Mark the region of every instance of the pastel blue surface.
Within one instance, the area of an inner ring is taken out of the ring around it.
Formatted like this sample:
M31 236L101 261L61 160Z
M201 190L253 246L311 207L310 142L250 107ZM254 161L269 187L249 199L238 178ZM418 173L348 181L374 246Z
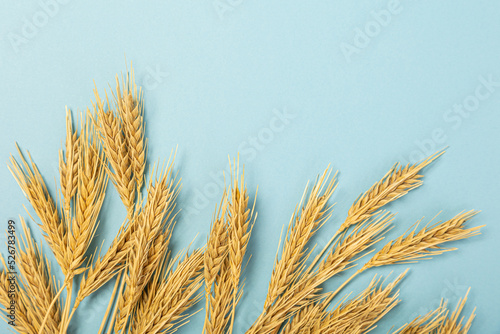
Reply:
M0 9L0 163L0 230L5 231L8 219L29 218L22 206L28 204L6 166L10 153L15 153L15 142L32 153L51 190L55 191L58 151L65 135L65 105L76 111L91 105L94 81L101 92L113 82L115 74L125 70L126 60L133 62L138 82L144 89L150 162L166 159L177 146L176 168L184 183L178 204L182 212L172 241L174 253L185 248L196 236L195 247L205 242L214 208L222 192L220 178L230 156L234 158L239 150L251 194L258 188L258 217L248 249L252 256L245 272L245 294L237 310L235 333L243 333L259 314L266 294L281 230L288 222L308 180L313 180L329 163L340 172L333 216L314 241L323 246L341 223L354 199L386 173L395 161L412 162L449 145L448 153L425 171L425 185L387 208L399 214L388 237L395 238L424 215L426 222L441 211L440 219L447 219L463 210L477 209L482 211L470 225L486 225L481 236L455 244L460 250L415 265L400 286L402 301L372 333L384 333L437 306L441 298L447 298L453 308L469 287L473 287L464 314L468 316L475 305L478 314L470 333L500 333L498 275L500 229L498 220L500 145L500 1L337 1L333 2L216 0L203 1L85 1L33 1L15 2L2 0ZM113 286L109 285L82 305L70 326L70 333L96 333ZM101 218L98 241L110 242L125 214L115 190L110 187ZM395 266L364 273L343 291L360 292L376 273L402 272L407 266ZM200 333L204 316L201 311L178 333ZM348 274L328 282L326 289L336 288ZM0 251L6 254L5 237L2 232ZM28 219L38 239L40 235L34 221ZM7 325L0 323L0 333L8 333Z

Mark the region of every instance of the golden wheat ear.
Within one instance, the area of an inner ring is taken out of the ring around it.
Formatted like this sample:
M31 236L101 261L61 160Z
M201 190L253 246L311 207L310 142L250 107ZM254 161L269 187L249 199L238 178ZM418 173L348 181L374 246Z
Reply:
M224 332L229 322L229 316L231 308L231 303L230 303L232 287L228 277L229 262L228 225L225 219L227 214L228 194L226 190L224 191L221 202L215 211L204 257L205 305L206 311L203 332L207 334L212 334Z
M330 179L331 169L327 168L318 178L304 203L304 199L308 191L307 186L304 192L303 198L299 204L300 209L297 209L292 216L289 224L287 233L280 259L276 261L269 285L267 295L263 309L268 309L273 302L285 291L292 281L296 280L300 273L302 265L306 259L307 245L311 238L318 230L325 221L329 219L333 206L329 206L328 202L336 188L336 174Z
M51 269L50 264L43 254L40 248L32 238L31 233L23 218L20 217L24 236L20 237L22 246L18 250L18 261L22 284L29 302L31 319L33 327L39 330L44 319L47 310L50 308L49 316L45 326L49 331L56 332L60 329L61 321L61 306L58 299L52 309L50 306L55 297L57 288L52 280Z
M123 127L130 155L130 159L138 193L143 185L145 167L146 163L147 147L145 139L145 127L143 114L144 108L142 89L138 90L135 81L135 75L132 67L129 73L127 72L126 78L121 77L121 86L118 75L116 78L116 92L114 95L118 113L123 123Z
M450 316L446 318L436 331L436 334L467 334L469 331L473 321L475 317L475 307L465 324L461 324L464 318L460 316L466 303L470 288L469 288L464 298L459 300L458 304L455 309Z
M132 244L127 259L126 271L124 279L126 284L124 292L118 297L118 315L115 327L116 332L124 330L130 316L146 285L166 252L174 221L169 221L166 228L166 232L163 232L165 220L174 217L175 201L179 188L179 181L172 177L173 161L167 165L165 170L159 173L153 183L153 177L148 186L146 202L144 207L136 211L137 217L136 227L131 237Z
M424 334L435 333L435 330L440 327L445 320L447 316L448 312L446 307L446 303L442 301L439 307L436 309L427 313L426 315L417 317L411 322L403 326L394 332L392 334Z
M133 166L131 161L130 150L124 130L125 125L119 115L114 111L106 93L106 104L100 97L95 87L94 92L96 101L93 104L93 113L92 117L104 150L105 154L110 166L107 166L107 171L113 183L119 194L121 199L127 210L129 220L133 217L134 206L137 193L136 188L136 184L133 173Z
M66 112L66 140L64 146L64 152L62 148L59 152L59 165L60 181L63 206L63 210L65 218L65 222L69 222L71 220L70 215L72 200L76 194L78 183L78 173L79 141L79 136L76 129L74 131L71 110L67 109Z
M398 164L394 165L384 177L358 198L348 211L348 216L343 224L341 225L340 230L344 230L353 225L369 218L378 210L387 204L405 195L410 191L418 187L423 184L422 177L419 172L446 152L444 150L435 153L423 161L417 164L402 166Z
M40 219L39 227L40 227L46 240L63 272L66 273L69 269L69 264L67 260L68 250L66 239L67 232L59 214L56 203L49 193L45 183L37 167L28 151L29 163L24 157L17 143L16 147L20 158L21 164L16 161L12 155L10 158L10 163L8 167L21 189Z
M80 268L85 260L85 255L97 229L98 223L97 219L104 201L108 180L105 168L106 163L104 154L99 142L88 112L87 110L84 122L82 119L82 127L79 139L79 147L77 156L77 171L76 175L77 185L77 189L74 206L74 214L68 214L65 217L71 220L67 222L68 229L67 238L67 244L69 249L68 256L69 269L65 280L69 280L75 275L82 273L87 268Z
M368 190L357 198L349 209L347 217L338 230L315 258L309 267L309 271L315 267L337 238L341 234L352 226L368 220L379 213L383 206L405 195L410 191L418 187L424 183L421 179L423 175L419 174L422 170L446 152L443 150L437 152L418 164L402 166L397 163L377 182Z
M393 264L404 263L411 263L430 258L448 251L455 250L457 248L442 249L441 245L448 242L455 241L471 237L480 234L479 229L484 226L479 226L466 229L465 226L466 222L479 212L473 210L461 213L449 220L441 223L438 223L430 227L424 227L416 234L417 225L406 235L401 236L389 243L380 250L364 265L363 269Z
M203 266L204 252L202 248L194 251L189 255L186 253L185 257L179 262L177 257L171 260L165 271L160 269L160 273L155 276L153 281L145 291L133 317L130 328L130 333L135 334L153 334L165 332L170 333L175 332L177 328L187 323L187 319L194 314L185 313L196 304L201 299L202 295L199 291L203 284ZM179 263L174 270L174 265Z

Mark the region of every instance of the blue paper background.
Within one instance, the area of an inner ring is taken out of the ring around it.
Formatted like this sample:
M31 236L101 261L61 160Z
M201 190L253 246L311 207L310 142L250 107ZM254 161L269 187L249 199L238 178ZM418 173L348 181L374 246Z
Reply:
M27 215L22 206L28 204L6 167L9 154L15 152L15 142L31 152L52 191L56 188L58 150L65 136L65 105L76 111L90 106L94 81L100 91L112 84L116 73L125 70L125 57L134 64L138 83L144 87L150 162L165 159L178 144L177 168L184 184L178 205L183 209L173 239L173 252L183 249L198 235L194 245L201 246L206 239L213 210L223 190L212 178L226 168L228 155L234 157L239 149L252 195L259 185L257 204L258 218L248 250L253 255L245 272L245 294L237 310L235 333L242 333L260 313L283 225L287 224L307 181L315 178L329 163L340 172L335 211L314 242L323 245L339 226L353 200L387 172L395 161L412 162L448 145L448 152L425 172L425 184L388 208L399 213L388 238L395 238L424 215L428 221L440 211L443 220L465 209L483 210L470 224L487 224L482 235L459 243L459 250L413 266L410 273L400 286L402 303L384 319L373 333L386 333L392 325L400 326L415 316L437 306L441 297L448 298L453 307L469 286L473 287L464 313L468 315L476 305L478 315L470 333L500 333L498 243L500 230L498 221L500 93L500 1L325 1L321 2L224 0L192 1L60 1L56 6L47 1L0 2L0 158L0 230L5 230L8 220ZM70 327L72 333L94 333L99 326L112 286L108 285L82 305ZM98 238L110 242L125 214L114 188L109 189ZM399 266L364 273L343 292L359 292L376 273L402 272L407 266ZM204 315L201 311L178 333L200 333ZM292 113L283 127L273 119L278 111ZM326 287L333 290L343 279L335 278ZM464 105L472 111L460 115L456 105ZM5 254L5 235L1 235L1 251ZM363 39L358 32L367 30L371 36ZM5 323L0 323L0 332L8 333ZM257 137L257 147L252 147L252 137Z

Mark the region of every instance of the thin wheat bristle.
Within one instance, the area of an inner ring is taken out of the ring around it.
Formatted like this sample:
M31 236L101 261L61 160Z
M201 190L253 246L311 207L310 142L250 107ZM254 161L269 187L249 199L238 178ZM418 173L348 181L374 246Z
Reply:
M329 219L331 208L327 204L335 189L336 175L329 181L331 170L328 168L318 179L311 191L306 202L300 211L296 210L291 219L280 260L276 261L269 285L266 299L264 305L264 309L268 309L273 302L284 292L289 285L298 275L298 269L304 259L308 242L325 220ZM307 191L307 186L304 192L304 195Z
M440 248L440 245L447 242L459 240L471 237L479 234L481 226L465 229L465 223L478 213L473 210L459 214L450 220L440 223L430 227L424 227L416 234L417 224L407 235L403 235L386 245L371 258L364 266L365 269L380 266L399 263L410 263L419 260L427 259L435 255L438 255L448 251L455 250L455 248L447 249Z
M348 216L340 228L341 231L345 230L351 226L369 218L379 209L383 206L403 196L424 183L420 180L422 177L419 172L443 154L446 151L440 151L426 159L420 163L411 165L408 164L404 167L397 164L379 181L376 183L357 200L351 207L348 212Z

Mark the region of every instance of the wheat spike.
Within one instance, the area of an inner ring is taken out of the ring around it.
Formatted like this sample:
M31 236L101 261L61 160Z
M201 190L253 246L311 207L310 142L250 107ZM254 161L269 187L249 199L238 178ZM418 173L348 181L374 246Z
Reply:
M334 246L328 255L314 272L306 272L283 293L269 309L262 313L247 333L272 333L282 326L283 323L302 308L312 303L318 298L318 294L321 290L320 285L335 275L353 267L353 262L357 260L361 254L373 245L383 239L382 235L394 218L394 215L387 213L383 213L369 221L357 226L348 236L336 242Z
M423 178L419 173L421 170L442 155L445 151L440 151L429 157L420 163L411 165L408 164L404 167L397 164L379 181L376 183L357 200L351 207L348 212L348 216L340 228L341 231L346 229L353 225L372 217L375 212L388 203L393 201L403 196L412 190L420 186L423 182L419 179Z
M435 330L445 321L447 314L446 303L441 302L440 306L436 309L426 314L426 315L415 318L413 321L396 330L393 334L422 334L435 333Z
M296 210L290 221L286 238L280 260L276 261L271 278L266 299L264 305L264 309L268 309L273 302L284 292L289 285L298 275L298 269L302 262L306 253L306 247L310 239L324 222L330 217L331 208L327 204L335 189L336 174L329 182L330 171L329 167L318 179L311 191L305 204L300 211ZM304 197L307 191L307 186L304 195Z
M415 233L418 224L406 235L400 237L386 245L378 252L364 265L364 269L386 265L390 264L415 262L419 260L427 259L435 255L438 255L448 251L454 250L457 248L444 249L439 246L446 242L459 240L471 237L479 234L479 230L482 226L475 227L468 229L464 228L466 222L472 218L478 212L473 210L465 212L459 214L450 220L440 223L435 224L434 226L422 228L418 233Z
M38 224L40 227L46 240L54 254L63 272L66 273L69 268L69 264L66 260L66 255L68 251L66 240L66 231L64 225L61 220L55 203L48 191L44 181L37 167L32 160L28 152L30 163L26 161L19 148L16 143L16 145L21 161L21 166L11 155L9 169L40 219L41 223Z
M461 314L467 300L467 297L471 289L469 288L464 298L459 300L458 304L455 310L450 316L446 318L436 331L436 334L467 334L470 329L472 322L475 317L475 308L465 324L462 324L463 318L459 318Z
M224 191L221 202L217 211L214 216L209 238L207 242L207 248L204 255L204 275L205 285L206 313L203 331L208 334L224 333L229 320L228 317L231 305L229 301L231 296L231 284L228 271L229 261L228 257L229 253L228 238L228 226L225 220L227 209L228 200L226 191Z
M172 268L177 259L173 259L164 274L156 275L157 281L153 286L155 291L148 291L146 300L143 302L143 306L138 308L136 313L132 322L131 333L136 334L154 334L162 332L172 333L180 326L186 322L186 319L191 315L184 313L197 303L201 297L198 292L202 285L203 273L203 250L196 250L190 255L185 257L174 270Z
M239 176L239 160L233 164L231 179L231 185L229 197L230 199L227 210L227 219L229 227L228 234L229 258L229 265L230 279L232 283L232 303L231 320L229 329L229 333L232 333L236 306L239 300L240 279L243 261L251 233L251 220L255 218L253 214L253 210L249 209L248 204L248 195L245 183L244 174L244 168L242 171L241 176Z
M136 229L130 238L135 245L129 248L129 254L127 260L127 273L125 276L126 287L118 302L118 317L115 326L116 332L124 329L130 315L144 288L148 282L166 249L170 236L172 224L167 225L167 234L162 234L161 239L157 239L163 228L165 219L170 217L172 211L175 207L173 203L177 195L178 184L170 178L173 165L170 163L166 170L159 175L158 179L154 184L152 180L148 186L148 193L146 203L144 208L139 210L137 214L137 222Z
M122 79L122 83L121 88L118 76L116 78L116 93L115 98L117 106L117 110L123 123L124 132L130 154L131 163L137 186L138 193L143 185L146 156L146 145L144 137L143 102L143 95L141 90L138 91L135 82L135 78L133 69L131 69L131 74L127 73L126 80Z
M36 329L39 329L44 318L46 311L54 298L55 294L55 287L51 282L51 274L50 265L46 258L42 254L41 250L31 237L31 233L22 217L20 217L24 235L21 239L24 249L18 249L19 267L20 274L22 275L22 283L29 299L32 324ZM60 306L58 302L56 305L50 309L49 317L46 326L50 331L58 332L61 319Z
M66 222L70 221L70 209L72 200L76 193L78 184L78 167L79 145L79 137L76 130L74 132L73 129L71 111L67 109L66 114L66 131L65 152L61 149L59 152L59 162L60 180L63 203L63 209Z
M82 123L79 148L78 161L77 185L78 190L75 201L75 214L69 223L69 229L67 235L68 240L67 244L69 249L67 262L70 264L66 280L70 280L73 276L83 272L87 268L80 268L85 259L85 254L93 238L98 224L97 220L105 197L105 193L108 179L105 170L104 154L99 146L96 135L89 117L87 113L86 121Z
M376 323L398 304L399 291L394 292L395 287L403 278L407 274L407 270L398 276L395 280L384 287L381 279L375 276L367 288L358 296L349 302L340 304L337 308L330 312L328 314L319 326L321 333L335 334L346 333L365 333L375 328Z
M133 215L134 206L136 194L136 185L133 173L133 168L126 138L124 132L122 119L116 115L111 106L106 93L107 110L96 89L95 88L94 93L96 101L93 105L94 113L94 122L103 145L104 151L111 167L108 171L113 182L128 212L129 218Z

